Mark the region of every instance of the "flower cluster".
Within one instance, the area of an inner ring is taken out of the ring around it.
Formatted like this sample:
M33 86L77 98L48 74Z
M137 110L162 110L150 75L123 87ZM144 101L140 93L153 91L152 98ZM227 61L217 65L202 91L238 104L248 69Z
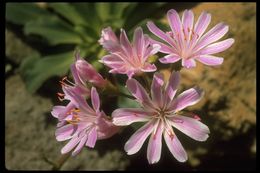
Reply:
M180 60L183 68L192 68L196 66L196 60L206 65L213 66L219 65L223 63L223 58L212 55L228 49L234 43L234 39L229 38L222 41L218 41L226 34L229 28L221 22L205 33L206 30L211 20L211 15L203 11L195 24L194 19L194 13L190 10L184 10L181 20L176 11L172 9L167 12L167 17L170 27L170 31L163 31L156 26L152 21L147 22L147 26L150 31L161 40L153 39L143 32L141 26L135 29L132 42L130 42L124 29L121 29L119 39L110 27L104 28L101 33L101 37L98 41L108 53L99 61L110 68L109 73L127 75L126 86L132 96L139 104L141 108L119 108L115 110L108 116L101 108L99 93L103 96L107 93L114 92L120 90L108 80L103 78L95 69L92 65L80 57L79 53L75 53L75 61L71 66L71 72L73 77L74 83L64 77L61 82L63 93L58 93L59 100L69 100L67 106L54 106L51 114L59 120L55 134L58 141L70 140L61 150L62 154L70 152L73 156L79 153L84 146L93 148L98 140L106 139L117 133L122 126L127 126L133 123L142 122L145 124L135 132L126 143L124 148L129 156L138 152L148 137L147 158L150 164L156 163L160 160L162 147L162 137L173 156L180 162L185 162L187 159L187 154L173 129L177 129L197 141L205 141L209 137L210 129L203 123L198 115L183 111L186 107L194 105L201 100L204 94L203 90L196 86L187 90L176 96L177 90L180 80L180 71L172 71L168 80L164 79L164 74L157 72L157 68L154 63L149 62L149 58L159 52L167 54L158 60L164 64L174 63ZM139 77L144 76L146 72L154 72L151 84L147 81L145 84L140 81ZM91 107L87 101L88 98L91 102Z

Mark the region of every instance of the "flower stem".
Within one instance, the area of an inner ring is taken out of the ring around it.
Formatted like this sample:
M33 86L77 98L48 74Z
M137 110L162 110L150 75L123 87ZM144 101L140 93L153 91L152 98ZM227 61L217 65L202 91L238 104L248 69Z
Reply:
M61 156L58 161L54 164L52 170L60 170L64 163L67 161L71 154L71 152L70 152L68 153L67 153Z

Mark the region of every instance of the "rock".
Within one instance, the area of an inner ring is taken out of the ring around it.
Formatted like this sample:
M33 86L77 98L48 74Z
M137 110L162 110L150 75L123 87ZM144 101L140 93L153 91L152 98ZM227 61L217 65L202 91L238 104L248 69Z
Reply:
M19 75L15 75L8 78L6 82L5 113L5 165L7 169L12 170L51 170L53 166L44 159L45 158L55 163L61 156L60 150L67 142L58 142L55 138L56 120L50 114L53 104L50 99L44 98L37 95L31 95L26 90L24 84ZM85 147L79 155L75 157L70 157L61 168L63 170L123 170L129 162L122 156L125 155L123 150L116 149L108 150L100 155L97 149L88 149ZM103 142L98 140L97 144Z
M31 48L31 47L26 44L20 39L11 31L7 29L5 29L5 42L6 46L5 53L6 55L13 63L20 64L25 58L33 53L37 52Z

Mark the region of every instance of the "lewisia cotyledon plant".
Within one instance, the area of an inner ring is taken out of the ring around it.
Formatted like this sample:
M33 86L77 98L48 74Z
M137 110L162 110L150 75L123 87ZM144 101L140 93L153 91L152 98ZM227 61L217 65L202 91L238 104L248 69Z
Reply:
M180 111L187 107L195 104L203 97L203 91L196 87L187 90L180 94L178 97L174 98L180 78L178 72L173 72L170 77L169 82L165 84L162 74L158 73L154 74L151 89L151 99L145 90L137 80L131 79L127 81L127 88L142 106L142 108L119 108L112 113L113 121L114 125L123 126L129 125L135 122L147 122L146 124L134 133L126 143L124 148L128 155L132 155L139 151L148 136L150 135L147 151L147 158L149 163L152 164L158 162L161 156L162 136L164 136L164 139L171 153L178 161L183 162L187 160L187 154L174 132L172 127L176 128L193 139L200 141L205 141L208 137L210 132L208 127L204 124L200 122L198 118L194 117L194 118L180 115L179 111Z
M194 26L193 27L194 19L194 13L190 10L184 10L182 17L182 21L177 13L173 8L167 12L167 18L170 25L171 31L167 32L164 32L157 27L153 22L149 21L147 24L148 29L155 35L164 41L165 43L154 40L151 39L151 42L157 45L158 43L161 47L160 52L167 54L169 54L159 59L160 62L165 64L172 63L182 60L182 66L186 68L191 68L196 66L196 60L206 65L213 66L219 65L223 63L223 58L214 56L212 54L218 53L223 51L227 49L234 43L234 39L230 38L219 42L215 42L221 38L229 31L229 27L223 23L219 23L214 27L204 34L211 20L211 15L205 12L202 12Z
M113 124L110 118L102 111L100 111L100 99L95 87L92 87L91 91L91 95L92 109L88 104L83 96L79 95L75 90L66 90L67 94L71 97L75 104L75 108L67 112L67 116L59 119L59 126L55 133L57 141L71 140L62 148L61 153L63 154L67 153L73 150L72 155L73 157L80 152L84 146L89 146L87 147L93 148L97 140L109 138L113 135L118 132L119 128ZM51 112L56 118L57 109Z
M75 52L75 61L71 66L71 72L75 83L73 83L66 78L68 77L64 77L60 82L64 93L58 93L58 97L60 101L67 100L70 102L66 106L62 106L58 105L53 107L53 114L56 118L63 119L67 116L67 113L73 109L74 109L77 104L74 98L69 94L67 93L72 90L79 95L83 96L87 99L90 95L90 85L95 86L101 88L105 87L107 83L107 81L96 71L94 67L85 60L81 58L79 52Z
M122 28L119 41L115 34L110 27L109 27L102 30L102 34L99 42L110 54L103 57L100 62L113 69L108 72L112 73L127 74L128 78L132 78L133 74L138 74L144 72L153 72L157 69L155 65L148 62L148 58L158 52L160 46L157 44L150 45L149 38L147 35L144 35L141 27L136 28L134 33L133 44L130 43L124 30Z

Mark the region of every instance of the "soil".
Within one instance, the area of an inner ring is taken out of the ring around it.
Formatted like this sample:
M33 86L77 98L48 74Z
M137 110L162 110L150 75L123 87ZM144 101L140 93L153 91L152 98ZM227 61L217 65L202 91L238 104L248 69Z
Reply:
M209 126L211 133L209 139L205 142L197 142L180 133L176 132L189 156L188 163L179 163L172 157L164 143L162 149L162 156L160 162L154 165L148 165L146 157L147 141L137 154L129 156L123 151L123 145L134 131L128 127L121 133L105 141L99 141L94 149L84 149L78 156L69 158L60 169L63 170L128 170L141 169L154 170L163 169L186 170L256 170L256 53L256 3L200 3L192 8L196 19L201 12L205 10L212 14L211 28L219 22L224 22L229 25L229 31L225 38L231 37L235 39L234 46L217 56L224 57L224 63L218 67L208 67L199 63L195 69L181 70L181 84L178 93L195 85L205 90L205 97L197 104L187 109L200 115L202 122ZM18 38L12 31L6 29L6 54L8 69L12 68L6 73L5 110L5 167L10 170L50 170L54 168L53 163L58 163L62 157L60 151L65 143L57 142L54 135L57 121L50 114L52 107L58 103L54 95L59 90L58 83L59 78L54 77L49 80L34 95L28 92L18 70L19 65L25 56L35 51ZM169 75L169 71L165 69L164 73Z

